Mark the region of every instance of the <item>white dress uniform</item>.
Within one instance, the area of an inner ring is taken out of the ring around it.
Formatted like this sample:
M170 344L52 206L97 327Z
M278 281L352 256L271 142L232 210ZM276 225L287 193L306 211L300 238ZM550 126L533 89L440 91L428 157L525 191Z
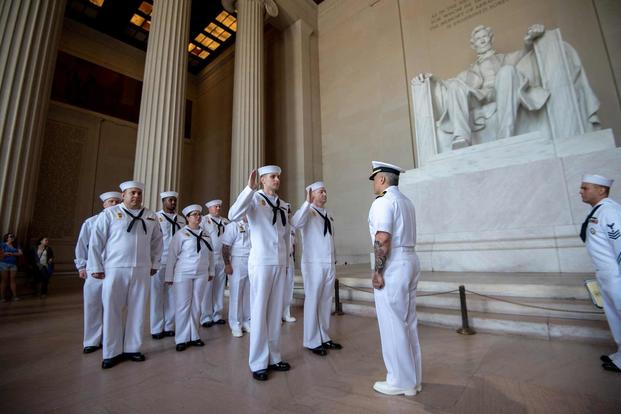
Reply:
M250 288L248 274L248 260L251 246L250 239L250 230L248 224L241 220L226 225L225 233L222 239L222 245L230 246L231 260L231 265L233 269L233 273L230 277L229 282L229 291L230 289L228 319L231 330L248 330L250 327Z
M404 389L415 388L421 384L421 354L417 328L416 299L416 290L420 275L420 264L415 252L416 236L415 208L412 202L399 191L398 187L392 185L372 203L368 219L372 243L374 243L376 232L391 233L391 246L383 276L385 285L381 290L374 289L374 295L381 340L383 357L387 371L386 382L391 386Z
M150 315L150 330L151 334L157 334L167 331L174 331L175 327L175 315L174 292L170 286L165 285L165 275L169 245L175 233L185 226L186 222L182 216L175 213L171 214L161 210L157 212L159 223L163 238L163 248L160 268L156 274L151 278Z
M289 251L286 274L284 289L283 313L282 320L289 322L295 322L296 320L290 313L290 307L293 301L294 286L295 278L295 263L294 259L295 239L295 229L291 228L289 235Z
M287 218L289 204L275 196L268 195L261 190L255 192L247 186L240 194L229 211L229 220L234 221L240 220L246 214L251 233L251 248L249 258L250 301L251 313L251 324L249 358L250 369L254 372L268 368L268 365L281 363L282 359L280 349L280 333L284 294L284 284L288 259L288 249L290 228Z
M83 347L99 347L102 343L103 312L102 297L102 290L103 280L94 278L87 273L83 288L84 330ZM74 262L78 271L86 268L87 266L89 244L92 228L99 214L89 218L82 224L75 250L75 258Z
M229 222L226 218L213 216L209 214L202 217L201 228L210 236L213 249L213 253L215 265L215 273L213 281L208 285L206 289L201 312L201 323L217 322L222 319L224 304L224 294L226 282L226 275L224 271L224 263L221 252L221 240L225 232L225 228Z
M109 359L124 353L138 353L142 344L142 331L151 269L159 269L162 250L162 236L157 215L152 211L145 208L139 209L129 209L122 204L106 208L98 217L93 227L89 246L87 267L89 274L102 272L106 274L103 280L102 299L104 307L103 324L103 359ZM126 320L123 322L123 312L126 307Z
M600 287L605 312L612 335L618 347L617 352L608 356L617 367L621 368L621 205L610 198L605 198L594 206L595 211L588 221L586 232L586 247L596 269L596 278Z
M199 331L201 306L206 288L209 283L207 276L215 274L215 265L212 245L209 236L201 229L192 229L187 225L181 230L176 232L169 245L168 260L165 271L165 282L173 282L175 306L175 321L176 327L175 340L176 344L186 343L190 341L200 340Z
M306 200L292 218L292 226L301 231L302 251L301 269L304 282L305 297L304 302L304 332L303 343L306 348L316 348L331 340L328 332L330 324L331 307L334 294L335 268L334 223L332 215L324 209L313 205Z

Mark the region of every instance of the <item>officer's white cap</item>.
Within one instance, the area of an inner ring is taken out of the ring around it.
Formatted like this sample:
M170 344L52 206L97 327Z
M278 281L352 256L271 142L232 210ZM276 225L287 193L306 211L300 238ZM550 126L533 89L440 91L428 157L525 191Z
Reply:
M177 193L179 192L171 191L165 191L160 193L160 198L163 199L170 197L174 197L177 198L179 194Z
M377 161L372 161L372 173L368 179L372 181L375 175L380 172L387 172L392 173L398 175L405 172L405 170L398 166L391 164L383 162Z
M273 174L271 173L281 174L281 169L279 166L273 165L269 165L258 168L257 173L259 177L264 175L267 174Z
M311 184L306 187L306 191L313 191L317 190L321 188L326 188L326 187L323 181L318 181Z
M108 200L113 198L121 200L122 198L122 194L118 192L112 191L108 192L106 192L102 193L99 197L103 203L104 202Z
M610 188L614 180L606 178L606 177L599 175L584 175L582 178L582 182L585 183L589 183L598 185Z
M186 216L187 216L194 211L197 211L202 213L202 206L197 204L193 204L186 207L182 210L183 215Z
M208 208L218 205L222 205L222 200L218 199L214 199L214 200L209 201L204 205Z
M145 186L144 183L137 181L126 181L122 183L119 186L122 192L128 189L133 188L137 188L143 191Z

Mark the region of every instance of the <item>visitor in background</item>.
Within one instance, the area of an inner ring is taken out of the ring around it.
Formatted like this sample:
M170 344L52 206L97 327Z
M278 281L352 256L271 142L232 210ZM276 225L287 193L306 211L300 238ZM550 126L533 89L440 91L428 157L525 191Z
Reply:
M32 249L32 255L33 267L35 278L35 294L40 286L40 298L43 299L47 297L48 288L49 282L53 272L54 256L53 251L49 245L49 239L46 237L42 237L37 240L36 244Z
M2 297L1 301L6 303L6 293L7 283L10 282L10 287L13 301L19 301L20 299L17 295L16 281L18 257L24 255L18 245L14 234L10 232L3 236L3 242L0 246L3 252L0 269L1 276L0 291Z

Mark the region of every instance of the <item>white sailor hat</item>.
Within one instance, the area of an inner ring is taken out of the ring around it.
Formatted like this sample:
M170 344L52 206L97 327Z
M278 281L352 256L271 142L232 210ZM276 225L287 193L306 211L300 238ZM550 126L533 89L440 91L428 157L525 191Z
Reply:
M267 174L275 173L277 174L281 174L281 169L279 166L273 165L269 165L258 168L257 173L259 177L264 175Z
M214 199L214 200L209 201L204 205L208 208L218 205L222 205L222 200L218 199Z
M174 197L177 198L178 196L178 192L172 191L165 191L160 193L160 198L163 199L170 197Z
M306 191L313 191L317 190L321 188L326 188L326 187L323 181L318 181L311 184L306 187Z
M200 213L202 213L202 206L197 204L193 204L186 207L182 210L182 212L184 216L188 216L191 212L196 211L197 211Z
M606 178L606 177L599 175L584 175L582 178L582 182L585 183L589 183L598 185L610 188L614 180Z
M99 197L100 198L102 202L104 202L109 199L115 198L121 200L122 198L122 194L118 192L112 191L108 192L106 192L102 193Z
M119 186L122 192L130 188L137 188L143 191L145 186L144 183L137 181L126 181L122 183Z
M400 167L392 164L376 161L372 161L372 174L370 175L369 180L373 180L375 175L380 172L387 172L395 174L398 176L400 175L398 174L406 172Z

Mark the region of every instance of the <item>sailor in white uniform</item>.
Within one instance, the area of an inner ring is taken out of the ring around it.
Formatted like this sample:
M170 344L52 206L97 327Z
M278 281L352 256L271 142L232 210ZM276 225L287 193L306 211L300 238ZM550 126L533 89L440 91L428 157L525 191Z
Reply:
M121 184L123 203L106 209L99 215L93 227L89 244L87 270L92 277L103 280L102 299L104 308L103 319L103 356L102 369L108 369L125 359L139 362L145 360L145 356L141 353L142 335L150 278L159 269L162 250L162 236L157 215L152 211L142 207L142 194L145 184L135 181L128 181ZM127 315L123 319L124 310Z
M404 394L410 396L414 395L422 389L421 354L417 328L416 299L416 290L420 275L420 264L415 252L416 236L416 224L414 204L398 190L399 174L405 171L396 165L373 161L371 179L373 183L374 191L377 196L370 209L368 219L371 238L374 247L375 267L372 280L384 362L387 370L386 381L375 382L374 389L378 392L390 395Z
M297 319L291 315L291 305L293 300L295 269L295 230L292 226L289 233L289 252L284 289L283 313L282 320L285 322L291 323L296 322ZM291 220L291 213L289 210L288 215L289 220Z
M246 214L251 233L251 248L249 258L250 303L251 307L251 325L249 353L249 365L255 380L264 381L268 379L268 369L276 371L289 371L290 365L282 360L280 349L280 333L284 294L284 282L288 256L288 241L289 224L287 218L289 204L279 198L277 192L280 186L280 166L265 166L251 172L247 187L242 191L229 211L229 220L238 221ZM257 174L263 189L255 191Z
M175 339L177 351L183 351L189 346L204 346L204 342L200 339L199 332L201 306L207 284L211 283L215 272L213 249L209 236L200 226L202 219L202 207L196 203L184 208L182 213L186 216L188 224L178 231L172 239L169 246L167 265L165 271L165 279L167 284L172 284L174 293L176 334Z
M317 355L326 356L328 349L341 350L341 345L331 340L329 334L331 307L334 294L335 268L334 223L332 215L324 208L327 201L327 193L325 185L321 180L306 187L307 199L293 217L291 225L301 231L302 251L301 267L304 284L304 326L303 345Z
M229 278L229 306L228 319L231 330L234 337L239 337L243 336L243 331L249 332L250 326L250 288L248 274L248 260L251 246L250 239L250 230L245 216L240 220L229 224L226 227L225 233L222 239L222 254L225 265L225 271Z
M168 254L168 246L174 234L186 224L184 218L176 213L178 197L178 193L174 191L166 191L159 194L163 205L163 209L157 212L160 227L163 237L163 250L161 260L160 268L156 274L151 278L150 303L150 331L153 339L161 339L167 336L174 336L175 318L174 291L170 287L165 284L165 272Z
M592 209L582 225L580 237L586 243L586 247L596 269L596 278L599 285L606 317L614 340L617 346L616 352L601 356L602 366L606 371L621 372L621 205L609 197L610 188L614 180L598 175L585 175L582 179L580 191L582 201L591 205Z
M224 262L222 256L222 249L221 240L224 234L226 226L229 222L227 219L220 216L222 201L218 199L209 201L205 204L208 209L209 213L203 217L201 226L204 231L209 234L213 248L213 253L215 264L215 276L213 282L209 284L206 289L201 312L201 318L202 326L209 328L215 324L224 324L227 322L223 319L224 299L224 294L226 282L226 275L224 271Z
M90 239L92 227L99 214L97 214L85 220L81 227L75 250L75 258L74 262L79 273L79 277L85 280L83 288L84 302L84 326L83 353L91 353L101 348L102 340L103 315L102 294L102 280L89 277L86 269L88 256L88 246ZM116 205L122 201L121 192L104 192L100 196L104 210L108 207Z

